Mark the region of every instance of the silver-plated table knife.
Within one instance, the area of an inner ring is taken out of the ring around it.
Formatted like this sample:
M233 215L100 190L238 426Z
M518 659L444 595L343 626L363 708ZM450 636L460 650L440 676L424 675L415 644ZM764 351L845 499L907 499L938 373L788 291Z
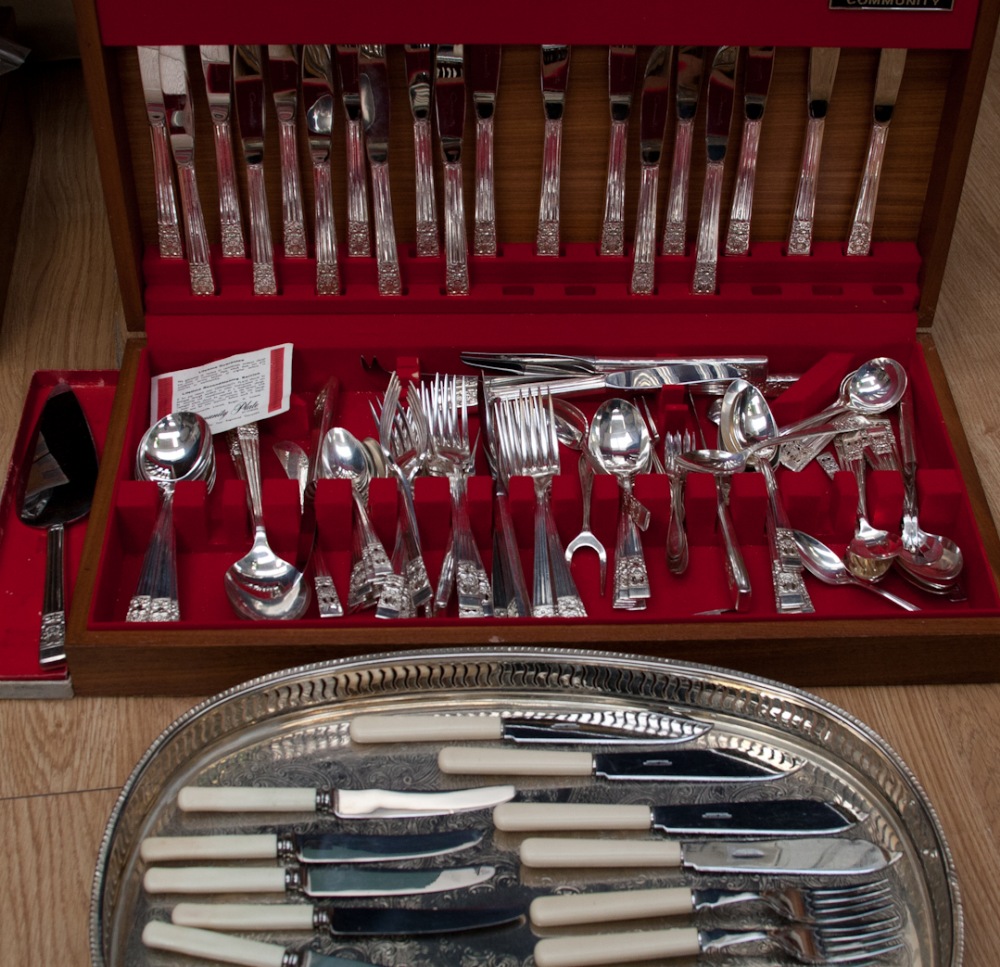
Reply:
M473 250L476 255L492 257L497 255L497 243L494 162L494 123L501 62L501 47L497 45L474 45L464 47L468 80L476 116L476 164L474 229Z
M154 46L138 46L137 51L142 86L150 132L156 198L159 253L161 257L178 258L183 256L178 213L166 126L166 115L160 81L158 48Z
M446 278L446 294L451 295L466 295L469 291L469 278L463 196L462 153L466 105L466 87L464 77L464 53L462 45L437 45L435 60L435 104L439 143L444 167L444 191Z
M637 70L636 55L636 46L610 46L608 60L609 94L611 122L608 165L600 251L602 255L619 256L624 255L624 215L628 128Z
M437 257L440 249L433 168L431 116L433 56L433 46L426 44L410 44L403 47L410 107L413 120L415 171L416 231L416 253L418 257Z
M359 49L357 45L335 45L334 52L346 122L347 214L348 254L353 257L367 257L371 255L370 221L368 201L367 170L359 80Z
M291 45L267 45L268 72L278 121L282 201L284 256L304 259L307 255L303 205L297 143L298 85L300 71L295 47Z
M686 230L688 207L688 191L695 119L701 92L705 53L705 48L700 46L683 46L678 48L676 64L676 122L673 160L666 209L663 249L663 253L669 255L683 255L686 247Z
M811 255L818 178L825 121L834 84L841 48L813 48L810 53L808 89L808 118L805 143L797 186L787 250L787 255L806 256Z
M204 45L199 48L208 105L213 124L219 198L219 207L222 254L224 258L245 258L246 253L239 196L233 154L231 124L232 92L232 57L229 45Z
M884 49L880 56L873 107L873 124L869 139L865 165L859 187L846 253L851 256L869 254L870 250L876 203L889 129L906 61L907 49Z
M189 93L184 46L160 46L159 51L160 74L166 112L166 124L178 177L187 248L187 253L191 290L194 295L214 295L215 287L210 262L210 249L198 189L194 164L194 126L193 103Z
M560 249L560 186L561 170L562 126L570 62L570 47L565 45L541 45L541 84L545 122L542 181L536 244L537 255L558 256Z

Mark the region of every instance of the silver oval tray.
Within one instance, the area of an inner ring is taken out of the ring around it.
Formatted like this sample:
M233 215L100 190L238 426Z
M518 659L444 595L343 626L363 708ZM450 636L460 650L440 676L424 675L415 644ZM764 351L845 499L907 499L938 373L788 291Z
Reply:
M534 799L563 794L576 801L709 802L742 797L814 796L845 804L865 817L853 831L899 856L886 871L903 915L905 947L877 963L918 967L959 967L962 960L962 915L953 861L932 806L909 768L879 735L843 710L790 686L721 669L648 658L568 650L501 648L490 650L415 651L349 659L288 670L247 683L203 702L178 719L152 744L127 781L110 818L100 850L92 895L91 952L93 967L164 967L205 963L145 949L139 937L149 919L168 920L174 898L144 895L139 844L150 835L333 829L379 832L491 826L485 813L416 820L342 820L311 816L228 816L179 813L176 792L185 784L431 789L493 784L497 778L441 776L436 767L437 744L358 746L349 741L350 720L358 714L379 712L495 714L544 711L571 717L596 711L617 712L640 731L644 713L677 713L713 726L692 744L720 748L763 748L803 760L805 765L774 782L741 784L739 791L718 783L685 784L537 778L513 780ZM400 905L524 904L535 896L557 891L678 885L751 887L777 883L764 877L710 877L670 870L542 871L518 868L518 836L495 832L460 862L495 864L496 875L469 895L444 894L395 900ZM254 938L291 947L305 946L386 967L450 964L465 967L530 966L536 936L524 921L508 927L438 938L339 940L303 934L253 934ZM789 963L770 951L712 962L754 965ZM608 923L606 931L639 929L644 923ZM250 902L288 902L280 897L243 897ZM736 922L729 916L725 926L748 926L761 920Z

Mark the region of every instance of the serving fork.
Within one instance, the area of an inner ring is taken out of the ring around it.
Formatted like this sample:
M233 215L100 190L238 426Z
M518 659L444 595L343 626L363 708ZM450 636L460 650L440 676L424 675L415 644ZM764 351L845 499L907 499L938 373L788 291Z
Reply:
M581 530L566 547L565 559L569 564L577 551L583 549L591 549L598 555L600 570L600 594L605 595L607 570L607 553L604 545L591 529L591 514L592 492L595 472L586 450L582 451L579 459L578 470L581 484L582 516Z

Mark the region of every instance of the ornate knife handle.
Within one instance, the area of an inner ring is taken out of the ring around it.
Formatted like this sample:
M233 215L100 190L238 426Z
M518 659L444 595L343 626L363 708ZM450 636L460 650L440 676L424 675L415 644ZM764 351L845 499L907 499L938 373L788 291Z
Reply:
M677 122L672 170L666 212L666 220L663 243L663 253L669 255L683 255L685 251L688 202L688 191L694 128L694 119L683 118Z
M383 295L400 295L402 291L389 182L388 164L384 162L370 164L372 183L379 293Z
M184 257L180 234L178 211L174 192L170 150L165 126L161 124L150 124L151 143L154 166L154 176L157 204L157 217L159 248L161 257L178 258Z
M223 258L245 258L245 246L238 190L236 180L230 124L226 121L213 123L219 197L220 227Z
M712 294L716 293L719 244L719 233L723 172L723 163L712 161L707 165L703 190L700 219L696 247L696 261L692 287L693 294Z
M279 140L280 150L284 252L286 257L303 258L307 255L301 183L299 172L296 129L294 120L279 120Z
M314 180L316 279L316 295L337 295L340 291L340 284L334 220L331 169L328 162L314 162L313 168Z
M825 122L823 118L811 117L808 122L805 143L794 206L792 223L788 242L787 255L807 256L811 253L818 175Z
M216 292L209 260L209 245L193 162L177 166L180 191L187 243L189 273L192 293L196 295L212 295Z
M476 131L476 166L474 232L474 251L476 255L492 257L497 255L496 213L494 171L494 121L492 116L488 118L477 118Z
M624 226L625 180L627 153L628 120L613 120L611 125L608 166L600 254L607 256L620 256L624 254Z
M275 273L272 243L263 168L261 164L250 164L247 171L251 234L251 246L253 269L253 286L255 295L276 295L278 290Z
M647 295L653 293L655 281L654 274L656 235L656 211L659 175L659 164L642 164L640 190L634 250L633 270L631 284L631 290L633 294Z
M878 191L889 128L887 123L874 123L870 135L865 165L859 189L847 247L847 256L869 255Z
M469 291L469 278L467 254L467 243L464 212L462 166L460 162L449 162L444 165L445 193L445 241L446 263L446 291L448 295L467 295Z
M541 195L536 245L538 255L547 256L558 256L560 247L560 187L562 132L562 120L547 119L545 125Z
M348 119L346 125L348 236L348 254L353 257L369 257L371 253L366 170L367 163L362 123L360 119Z
M440 251L433 172L431 126L429 118L414 119L413 127L415 162L416 212L416 251L418 257L437 257Z
M762 122L758 119L744 119L741 147L725 248L726 256L745 255L749 252L750 230L757 161Z

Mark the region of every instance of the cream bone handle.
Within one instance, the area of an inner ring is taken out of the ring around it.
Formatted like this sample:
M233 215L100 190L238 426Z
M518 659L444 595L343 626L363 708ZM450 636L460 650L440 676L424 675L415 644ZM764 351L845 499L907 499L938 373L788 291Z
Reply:
M525 866L535 868L578 868L679 867L683 861L683 849L680 842L668 840L623 840L541 837L531 837L522 841L520 848L520 859Z
M587 752L575 752L509 749L489 749L458 747L446 747L440 751L438 758L438 769L447 774L480 775L587 776L593 775L593 756Z
M594 804L586 803L510 803L499 804L493 811L494 826L499 830L511 832L569 830L586 830L590 831L623 830L648 831L651 827L652 817L650 807L643 805Z
M386 715L373 714L357 716L350 723L350 737L352 742L360 744L405 742L427 742L461 740L498 740L502 738L503 720L498 716L448 715Z
M195 867L173 868L151 867L146 871L143 881L145 892L152 894L266 893L281 894L286 893L287 871L283 868L233 867Z
M140 857L148 863L156 863L190 859L207 860L252 859L278 859L278 837L274 834L252 834L248 835L220 835L157 837L150 837L142 841L140 848Z
M253 967L281 967L285 962L285 948L276 945L215 933L211 931L179 926L158 921L151 921L143 928L142 939L144 945L152 949L164 950L197 958Z
M571 937L544 938L537 943L534 950L534 957L537 967L587 967L595 965L641 961L697 955L701 950L697 928L676 928L672 929Z
M182 902L175 905L171 912L172 922L181 926L227 931L312 931L316 928L315 908L310 903L282 904L231 904Z
M536 925L543 928L594 923L598 922L687 915L693 911L692 891L686 887L645 889L630 891L613 891L545 896L535 898L530 905L530 919Z
M178 808L185 812L317 812L317 790L308 788L202 787L183 787L178 794Z

